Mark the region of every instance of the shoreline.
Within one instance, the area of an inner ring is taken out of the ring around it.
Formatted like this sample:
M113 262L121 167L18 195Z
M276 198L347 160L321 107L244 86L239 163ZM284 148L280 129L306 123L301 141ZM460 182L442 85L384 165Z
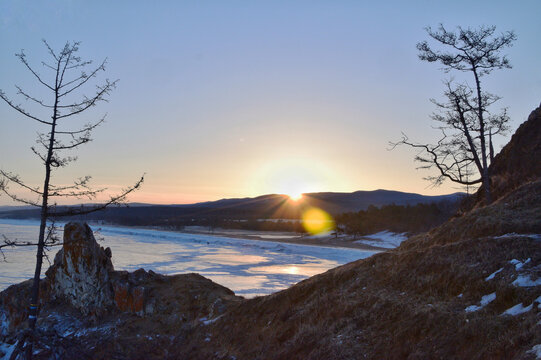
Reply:
M90 221L86 221L91 227L110 226L129 229L153 230L196 235L208 235L226 238L233 238L249 240L275 242L311 246L318 246L359 250L384 252L392 249L389 248L373 246L356 242L363 237L357 238L348 235L336 237L331 235L321 235L317 236L311 235L301 235L291 232L269 231L242 230L218 228L210 232L207 228L197 226L193 226L192 229L175 230L156 226L133 226L114 224L106 224ZM4 218L0 220L35 221L39 221L39 219L14 219Z
M169 231L179 233L198 235L208 235L227 238L233 238L249 240L274 242L300 245L339 248L381 252L390 250L392 249L373 246L354 242L359 239L349 236L335 237L330 235L318 236L305 236L292 233L282 232L247 230L240 230L218 229L212 232L199 230L175 230L150 227L137 227L143 229L152 230Z

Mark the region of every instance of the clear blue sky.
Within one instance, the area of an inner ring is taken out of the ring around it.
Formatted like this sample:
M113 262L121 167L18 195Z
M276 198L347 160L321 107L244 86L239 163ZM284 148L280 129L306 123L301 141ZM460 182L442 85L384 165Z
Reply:
M0 2L0 89L14 96L14 84L24 85L27 90L39 89L14 54L24 48L30 62L38 66L47 57L41 42L42 37L57 49L67 41L82 41L80 55L97 61L108 57L107 77L121 80L107 103L103 103L90 114L96 117L108 112L108 122L95 131L94 141L78 152L79 162L59 172L54 180L64 184L74 177L93 174L95 184L118 189L135 181L140 174L147 173L146 185L130 200L159 203L182 203L232 197L299 191L349 191L385 188L433 195L458 191L451 183L435 189L422 179L427 173L415 170L414 153L408 149L387 151L389 140L397 140L403 130L414 140L429 141L436 138L428 116L434 109L428 98L441 98L443 75L436 65L418 61L415 43L427 38L424 27L443 23L446 27L496 25L499 31L514 30L519 38L507 52L514 69L496 72L485 80L487 88L503 97L499 105L509 107L513 132L541 101L541 73L540 69L541 1L388 1L384 2L342 1L4 1ZM17 173L30 184L40 185L42 169L30 150L39 127L0 103L0 168ZM4 196L0 196L0 204L9 203Z

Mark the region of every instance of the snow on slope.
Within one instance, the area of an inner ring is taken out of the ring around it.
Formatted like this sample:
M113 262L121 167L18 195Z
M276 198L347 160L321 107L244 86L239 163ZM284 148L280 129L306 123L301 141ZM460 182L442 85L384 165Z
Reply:
M360 240L355 241L356 243L368 245L383 248L390 249L398 247L403 241L407 239L406 233L396 233L388 231L383 231L378 233L362 236Z

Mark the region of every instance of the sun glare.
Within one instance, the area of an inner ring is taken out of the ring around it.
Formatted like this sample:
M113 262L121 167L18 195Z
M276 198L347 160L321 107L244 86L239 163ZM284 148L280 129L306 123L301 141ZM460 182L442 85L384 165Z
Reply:
M299 201L303 196L303 194L301 193L296 192L292 192L292 193L287 194L291 200L295 201Z
M266 194L270 193L279 194L287 194L292 201L299 201L303 196L303 194L320 191L327 189L335 189L336 185L331 176L333 172L328 170L322 163L308 158L281 158L276 160L266 162L255 172L251 182L253 185L251 191L254 194Z

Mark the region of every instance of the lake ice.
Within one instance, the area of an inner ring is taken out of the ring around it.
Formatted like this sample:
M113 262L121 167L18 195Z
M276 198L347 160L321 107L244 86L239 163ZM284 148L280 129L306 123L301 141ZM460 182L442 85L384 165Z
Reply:
M373 255L374 252L354 249L336 248L291 244L268 241L250 240L219 237L210 235L192 234L109 226L91 226L100 245L104 247L110 247L112 251L112 259L115 269L132 271L142 268L165 274L175 274L195 272L231 289L238 295L250 297L272 293L286 288L306 278L343 264ZM32 277L35 264L35 247L23 247L5 250L6 262L0 262L0 290ZM0 219L0 234L12 240L27 241L36 241L40 223L32 220L16 220ZM53 260L58 248L54 248L49 254L49 259ZM42 276L49 265L45 259Z

